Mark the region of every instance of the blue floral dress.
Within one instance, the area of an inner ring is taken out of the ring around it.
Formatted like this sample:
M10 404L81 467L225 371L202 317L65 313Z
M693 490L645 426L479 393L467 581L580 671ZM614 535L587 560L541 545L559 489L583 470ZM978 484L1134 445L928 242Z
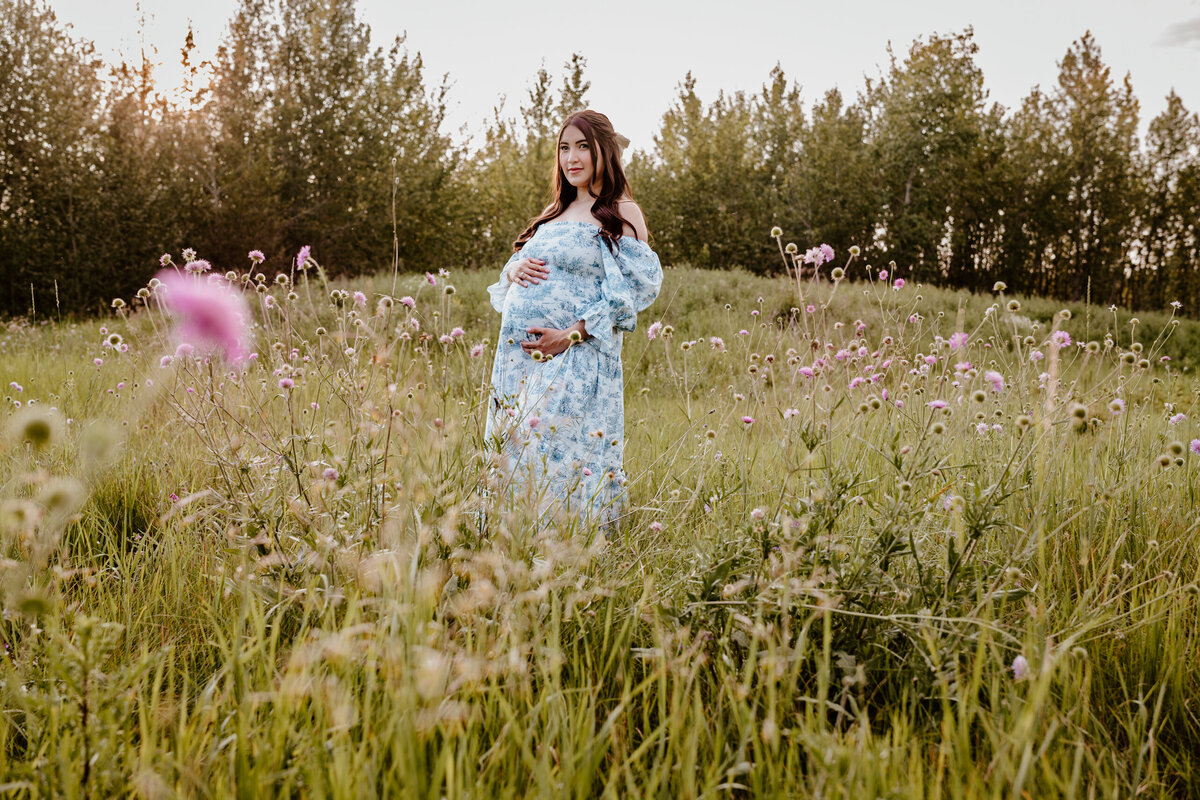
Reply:
M486 430L487 441L501 447L516 488L530 488L540 494L546 511L556 506L589 519L612 522L624 506L626 481L622 468L624 413L621 355L623 332L635 330L636 314L654 302L662 282L661 262L650 247L632 236L622 236L611 253L595 224L577 221L552 221L542 224L531 239L507 263L526 257L545 260L550 275L535 285L510 284L504 275L488 289L493 307L503 315L491 380L491 395ZM521 349L521 342L538 338L525 330L532 326L565 329L582 319L590 338L553 358L538 362Z

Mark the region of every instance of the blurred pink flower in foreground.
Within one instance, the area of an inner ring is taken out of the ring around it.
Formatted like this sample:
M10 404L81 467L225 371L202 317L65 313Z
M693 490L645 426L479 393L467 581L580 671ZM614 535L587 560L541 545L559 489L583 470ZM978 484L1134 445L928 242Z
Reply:
M208 353L218 352L229 362L236 363L246 359L249 349L249 310L241 294L223 283L201 281L172 270L159 272L157 277L162 282L161 293L162 305L173 320L173 335L176 340L197 350Z

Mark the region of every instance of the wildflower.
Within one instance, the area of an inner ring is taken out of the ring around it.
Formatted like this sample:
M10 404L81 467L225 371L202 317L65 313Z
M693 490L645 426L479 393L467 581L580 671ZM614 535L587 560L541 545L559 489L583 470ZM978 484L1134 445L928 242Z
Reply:
M1030 353L1029 358L1031 362L1036 362L1041 360L1044 358L1044 354L1040 350L1035 350Z
M936 400L929 401L926 405L931 408L937 410L943 409L947 407L946 401L939 399L934 399Z
M649 530L653 532L661 532L664 528L663 524L659 521L655 521L650 523Z
M1189 445L1189 449L1194 453L1200 454L1200 439L1192 439Z
M835 267L830 274L831 279L835 281L840 281L844 276L844 270L840 267Z
M538 416L535 415L528 418L528 425L531 429L536 427L540 424L541 420Z
M411 309L415 307L415 300L410 296L405 296L400 298L399 302L404 305Z
M1116 416L1124 412L1125 408L1125 401L1120 398L1116 398L1109 402L1108 407L1112 415Z
M197 274L209 272L212 268L211 263L203 259L187 262L184 267L185 272L193 273Z
M743 336L748 336L750 331L743 329L738 331L738 335Z
M860 248L856 245L852 245L848 250L850 257L858 257L861 252Z
M816 308L814 304L810 304L806 306L806 312L811 314L815 312Z
M322 477L328 481L335 481L338 479L339 475L338 471L332 467L328 467L323 470Z
M443 293L447 296L453 296L456 292L456 287L451 284L447 284L443 289Z
M957 362L954 367L956 372L964 373L972 369L972 364L966 360L962 362Z
M111 302L111 307L118 310L125 308L126 304L124 300L120 298L116 298Z
M755 507L750 513L751 518L757 521L760 521L764 519L766 515L766 513L764 509L760 507Z
M711 337L710 340L712 350L725 351L725 344L723 340L719 337Z
M248 257L255 266L261 263L265 260L265 256L261 250L249 250Z
M1070 335L1067 331L1060 330L1053 333L1050 338L1050 341L1054 344L1060 347L1069 346L1072 342Z
M755 421L753 417L747 416L742 416L741 421L747 425L752 425Z
M354 305L361 308L366 306L367 299L366 295L360 291L355 291L353 294L353 299Z
M959 331L951 335L949 342L951 350L956 350L964 346L968 340L968 334L962 331Z
M436 277L430 272L426 272L425 277L429 285L436 285L437 281Z
M784 410L783 415L784 420L800 415L798 409L794 408L789 408Z
M1032 425L1032 418L1027 415L1022 415L1017 418L1016 423L1021 430L1026 430Z
M586 467L582 469L582 474L585 476L590 476L592 475L592 471L588 468L586 468Z
M439 337L439 342L443 344L450 344L454 341L453 337L447 334L444 334Z
M451 337L455 338L459 338L465 335L465 331L460 327L454 327L450 333Z
M1182 307L1182 303L1176 300L1171 302L1170 305L1173 309L1178 310Z
M291 389L294 387L294 383L293 379L285 377L279 380L278 384L281 389Z
M163 305L174 320L176 337L205 351L221 353L228 361L236 363L244 359L248 351L248 326L250 315L243 297L227 286L196 281L172 271L163 271L159 276L163 285Z
M311 254L311 245L304 245L299 251L296 258L296 267L299 269L305 269Z
M655 340L659 335L663 327L661 321L656 321L650 325L647 332L648 340L651 341Z
M1011 667L1015 680L1025 680L1029 675L1029 666L1026 658L1022 655L1018 654L1013 661Z
M165 268L172 264L172 258L169 253L165 253L160 256L159 260L160 266Z
M998 372L992 371L986 371L984 374L985 381L991 384L994 392L997 393L1001 393L1004 389L1004 379Z
M1021 306L1019 302L1015 299L1009 301L1007 305L1007 310L1014 313L1020 310Z
M778 226L773 226L769 235L773 238L777 238L781 237L782 233L782 229Z
M23 387L15 381L9 384L10 388L17 392L23 392Z
M819 246L818 250L823 258L824 262L829 262L834 259L835 253L833 249L830 245L824 243Z
M903 278L897 278L893 283L893 288L897 291L904 287L906 283Z
M888 278L889 274L888 270L882 269L879 273L879 280L886 282Z
M1002 281L996 281L993 287L993 291L999 293L1004 291L1007 289L1007 285Z
M582 341L582 334L577 330L571 330L568 335L568 340L573 344L578 343Z
M981 422L976 425L976 433L982 435L988 433L989 427L986 422Z
M10 419L8 426L8 437L20 444L28 444L38 451L54 444L62 435L64 424L61 415L56 409L33 405L28 405Z
M1171 425L1175 425L1185 420L1186 420L1186 415L1182 413L1178 413L1168 418L1168 423Z
M104 362L102 358L94 358L93 361L94 365L98 367L102 366Z

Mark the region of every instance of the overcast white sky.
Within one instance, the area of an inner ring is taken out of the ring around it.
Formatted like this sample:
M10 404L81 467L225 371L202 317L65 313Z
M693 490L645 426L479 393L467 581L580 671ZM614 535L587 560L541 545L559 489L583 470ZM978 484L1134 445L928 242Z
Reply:
M387 45L395 35L407 32L409 50L422 53L432 83L445 72L451 77L451 123L478 131L504 95L513 114L542 62L557 77L572 51L587 57L591 107L606 113L636 148L648 149L686 71L693 71L701 98L711 102L720 90L757 92L776 62L801 85L806 106L837 85L850 98L863 86L863 75L875 76L886 66L889 41L901 55L915 37L974 27L980 65L992 100L1013 108L1037 83L1048 89L1057 80L1057 63L1073 41L1090 28L1117 80L1129 71L1142 108L1142 127L1164 107L1164 97L1173 87L1190 111L1200 110L1200 0L872 0L739 0L733 3L716 0L640 0L607 4L538 0L511 2L470 0L360 0L358 8L377 45ZM157 47L161 79L169 85L179 82L178 53L190 20L201 58L213 54L237 0L206 0L201 3L147 0L49 0L60 19L74 25L76 36L92 39L105 57L138 52L138 17L146 14L146 40Z

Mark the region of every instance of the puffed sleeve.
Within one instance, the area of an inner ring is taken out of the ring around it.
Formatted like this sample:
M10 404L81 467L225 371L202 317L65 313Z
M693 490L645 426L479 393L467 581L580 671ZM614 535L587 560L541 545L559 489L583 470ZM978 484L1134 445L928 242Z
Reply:
M615 344L617 331L634 331L636 323L636 314L650 306L659 294L663 275L659 258L649 245L631 236L622 236L614 255L604 243L600 242L601 260L604 273L601 288L602 300L584 313L582 317L587 333L597 340L602 349Z
M508 290L511 284L506 276L505 271L509 265L520 258L520 251L515 251L506 263L497 282L487 288L491 304L497 312L503 313L504 307L504 301Z

